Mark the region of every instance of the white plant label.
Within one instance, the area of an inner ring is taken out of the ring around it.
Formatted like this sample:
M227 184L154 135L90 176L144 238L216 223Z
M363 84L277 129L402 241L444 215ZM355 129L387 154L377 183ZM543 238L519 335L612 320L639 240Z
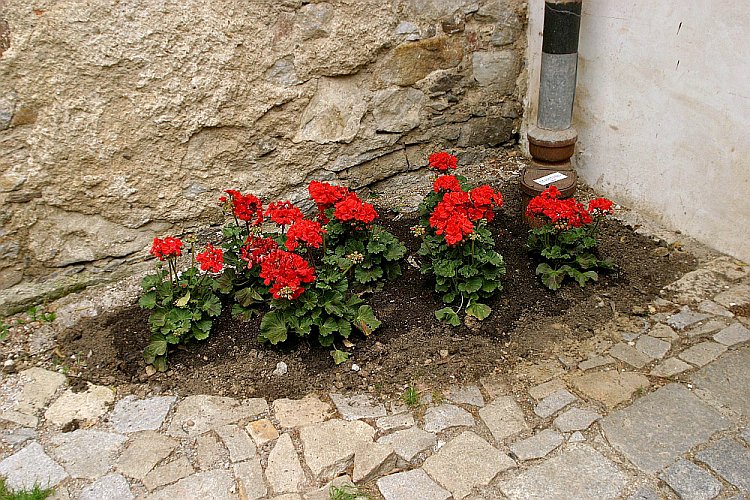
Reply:
M540 185L545 186L554 182L567 178L567 175L563 174L559 172L556 172L534 180L534 182Z

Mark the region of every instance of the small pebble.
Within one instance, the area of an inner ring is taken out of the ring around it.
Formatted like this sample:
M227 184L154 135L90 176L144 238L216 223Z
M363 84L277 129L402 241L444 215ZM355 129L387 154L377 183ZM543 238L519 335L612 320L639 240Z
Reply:
M14 365L14 361L11 359L9 359L4 362L4 367L12 367Z
M351 370L355 372L359 372L361 368L360 367L358 364L354 363L353 363L351 367Z
M272 373L274 375L285 375L288 371L288 367L286 363L282 361L278 362L275 369Z

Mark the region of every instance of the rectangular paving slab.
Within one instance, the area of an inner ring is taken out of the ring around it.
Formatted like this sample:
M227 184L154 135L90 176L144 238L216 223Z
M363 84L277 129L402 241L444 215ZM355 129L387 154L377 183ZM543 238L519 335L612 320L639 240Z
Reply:
M617 498L627 483L627 476L612 462L590 447L584 444L576 444L560 455L545 461L528 469L515 477L500 484L501 492L512 500L530 499L561 500L603 500Z
M721 483L708 472L692 463L682 459L664 471L659 477L663 480L683 499L712 499L719 495L721 491Z
M750 451L738 442L730 438L725 438L712 446L696 455L699 460L705 463L725 480L738 488L744 493L750 493Z
M613 413L601 421L601 426L608 441L639 468L647 473L657 473L684 453L701 443L706 442L715 432L729 428L729 421L715 410L704 403L686 388L678 384L670 384L638 400L629 407Z
M718 401L723 405L745 416L750 418L750 384L748 384L748 373L750 373L750 347L744 347L733 352L727 353L720 359L703 368L692 375L691 380L696 387L706 390Z

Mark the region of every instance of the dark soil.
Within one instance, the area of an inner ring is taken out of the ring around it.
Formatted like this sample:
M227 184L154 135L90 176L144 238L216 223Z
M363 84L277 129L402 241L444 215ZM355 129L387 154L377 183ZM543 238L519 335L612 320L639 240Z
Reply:
M59 349L63 355L93 351L85 366L78 368L81 379L107 384L147 384L156 392L163 390L184 394L215 394L240 397L300 397L310 392L351 389L401 394L405 383L422 383L440 387L457 381L471 380L495 370L510 372L517 363L540 356L564 355L566 346L592 336L595 328L604 324L616 312L638 313L667 284L695 267L694 257L677 251L659 258L656 243L613 221L604 228L600 253L617 261L619 272L601 276L599 281L582 289L571 282L555 293L545 288L534 274L536 263L528 257L525 247L527 229L521 217L522 200L517 188L504 186L505 205L492 225L499 251L508 266L503 289L490 303L494 313L482 323L471 322L455 329L436 322L433 312L442 306L428 279L407 263L403 263L404 275L368 299L383 325L373 335L354 339L356 346L349 361L336 367L328 350L305 338L276 348L257 343L259 318L245 324L234 320L227 313L221 316L208 340L170 354L168 372L146 377L142 353L149 336L146 313L135 305L92 319L61 335ZM380 209L383 224L406 243L412 256L418 248L418 241L408 233L415 220L414 216L402 216ZM271 375L279 360L288 364L288 374L280 376ZM357 363L362 369L353 372L351 363Z

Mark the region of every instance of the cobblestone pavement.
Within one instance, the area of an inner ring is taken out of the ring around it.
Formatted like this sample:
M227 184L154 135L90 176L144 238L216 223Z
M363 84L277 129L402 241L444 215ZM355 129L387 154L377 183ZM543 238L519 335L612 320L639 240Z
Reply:
M378 400L363 394L317 394L298 400L235 399L213 396L124 395L102 385L74 391L62 374L35 367L6 377L0 387L0 473L11 487L54 486L57 499L329 499L330 484L356 484L373 497L391 500L563 498L567 499L748 498L750 491L750 321L733 313L750 307L750 267L725 257L709 260L671 285L640 314L619 314L588 343L591 352L538 362L523 392L507 382L513 374L494 372L471 385L453 387L411 409L398 400Z

